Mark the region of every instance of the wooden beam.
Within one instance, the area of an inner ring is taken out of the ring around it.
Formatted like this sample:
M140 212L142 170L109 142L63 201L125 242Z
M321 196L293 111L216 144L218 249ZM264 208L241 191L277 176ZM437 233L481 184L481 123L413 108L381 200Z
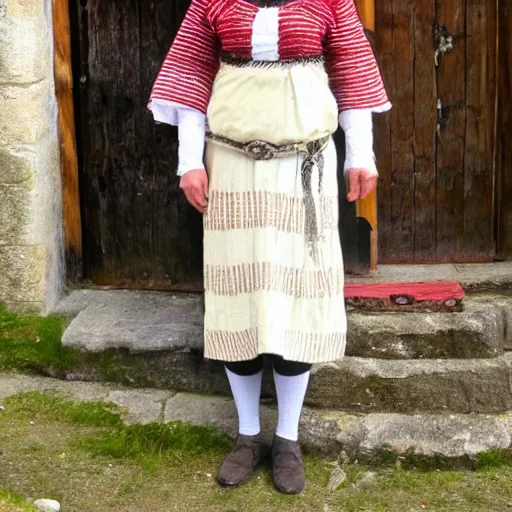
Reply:
M58 112L63 208L63 223L65 243L67 274L71 280L78 280L82 273L82 238L77 156L73 94L73 85L69 7L69 0L52 0L54 37L54 67L56 96L58 104Z
M377 195L376 191L363 200L357 202L356 211L357 217L362 217L366 219L370 225L372 229L370 236L370 271L376 270L378 258L378 234L377 211ZM367 31L375 32L375 0L356 0L356 4L358 12L364 27Z

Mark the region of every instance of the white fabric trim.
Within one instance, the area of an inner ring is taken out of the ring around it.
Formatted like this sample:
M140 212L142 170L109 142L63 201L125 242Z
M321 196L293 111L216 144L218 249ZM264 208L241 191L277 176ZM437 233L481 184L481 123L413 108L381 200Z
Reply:
M178 158L179 162L177 172L178 176L182 176L187 172L192 170L204 168L203 158L205 143L205 132L206 116L201 112L190 107L176 103L170 102L163 100L152 100L150 108L156 122L169 124L174 126L178 126L178 137L179 141Z
M340 124L345 133L346 147L346 156L344 166L344 173L348 172L351 168L362 168L366 169L375 175L378 175L373 148L373 132L372 115L373 109L354 109L341 112L339 118Z
M190 108L182 105L164 100L157 99L153 99L150 104L149 108L152 113L154 117L155 122L169 124L174 126L178 126L178 116L177 114L179 109L183 109Z
M272 7L270 8L260 8L258 11L254 20L252 36L252 58L256 61L279 61L279 55L278 43L279 37L279 7Z

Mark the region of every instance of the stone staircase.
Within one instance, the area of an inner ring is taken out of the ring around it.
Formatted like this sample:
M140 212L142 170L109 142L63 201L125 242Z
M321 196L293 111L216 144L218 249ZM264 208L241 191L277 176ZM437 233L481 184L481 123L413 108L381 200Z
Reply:
M506 292L488 291L466 297L464 311L460 313L373 313L349 312L349 337L347 341L347 357L338 362L316 365L313 370L304 413L304 439L316 449L328 453L348 453L351 458L371 457L384 450L398 455L408 453L429 457L466 458L487 450L508 448L512 443L512 424L507 413L512 410L512 296ZM180 295L152 292L79 290L70 294L53 312L73 318L63 337L64 346L86 353L87 357L66 373L57 375L50 367L45 373L68 380L114 381L138 387L151 387L209 394L212 405L199 414L203 422L218 424L211 410L221 406L230 394L222 365L215 362L205 362L202 357L202 298L197 295ZM272 409L274 393L271 372L267 372L263 393ZM181 419L194 421L183 412ZM193 402L192 398L184 397L183 402Z

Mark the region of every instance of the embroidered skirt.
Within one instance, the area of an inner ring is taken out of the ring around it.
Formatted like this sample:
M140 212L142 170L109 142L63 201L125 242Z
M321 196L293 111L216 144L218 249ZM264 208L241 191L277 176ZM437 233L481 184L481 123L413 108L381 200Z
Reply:
M206 163L209 174L209 199L204 218L205 350L205 358L227 361L251 360L262 354L277 354L288 360L311 363L334 361L343 358L346 341L346 320L343 289L344 285L343 263L338 228L338 197L336 152L332 140L324 151L323 182L320 187L318 169L313 169L311 187L314 197L313 205L318 223L318 236L313 253L305 235L308 218L312 213L305 202L301 171L303 155L296 155L267 160L255 160L234 149L209 142L206 151Z

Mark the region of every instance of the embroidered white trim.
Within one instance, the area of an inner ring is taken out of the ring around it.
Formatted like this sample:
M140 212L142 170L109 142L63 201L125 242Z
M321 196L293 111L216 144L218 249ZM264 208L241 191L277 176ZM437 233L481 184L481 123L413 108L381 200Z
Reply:
M278 43L279 37L279 7L272 7L270 8L260 8L257 13L253 24L252 41L252 59L258 61L279 61L279 55Z

